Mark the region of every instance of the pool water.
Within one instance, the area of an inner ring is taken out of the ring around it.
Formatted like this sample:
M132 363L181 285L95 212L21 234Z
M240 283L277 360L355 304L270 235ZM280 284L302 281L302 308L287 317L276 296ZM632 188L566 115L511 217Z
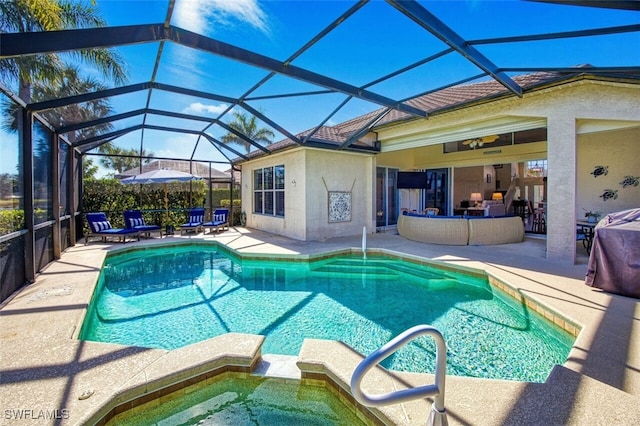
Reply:
M441 331L447 344L447 373L465 376L537 382L544 381L555 364L564 364L574 338L515 301L492 289L484 277L425 266L395 258L368 255L366 261L358 256L343 256L314 261L276 261L242 260L218 251L215 246L189 245L166 248L145 249L107 257L96 291L81 332L81 339L147 347L173 349L229 332L265 335L263 353L297 355L305 338L340 340L366 356L403 331L418 324L429 324ZM421 337L383 361L382 365L393 370L420 372L433 372L435 368L435 343L428 337Z
M225 378L210 385L188 393L181 397L164 402L160 405L135 414L127 413L116 418L114 422L120 426L175 425L258 425L266 426L297 425L342 425L356 426L365 424L335 396L323 387L303 385L296 381L287 381L254 377L243 378Z

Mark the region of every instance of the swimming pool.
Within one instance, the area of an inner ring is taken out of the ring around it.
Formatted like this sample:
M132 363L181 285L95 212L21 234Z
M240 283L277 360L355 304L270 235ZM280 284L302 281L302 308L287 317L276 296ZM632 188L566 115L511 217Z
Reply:
M310 261L280 260L244 260L223 251L216 246L191 244L182 246L147 248L108 256L81 332L81 339L131 345L172 349L229 332L266 335L262 353L297 355L304 338L339 340L367 355L401 332L417 324L429 324L439 329L447 341L449 374L477 377L527 381L544 381L555 364L564 364L574 339L516 301L493 289L482 275L445 270L392 257L368 255L366 260L354 255L322 258ZM382 365L395 371L433 372L435 347L431 339L423 338L415 341L387 359Z

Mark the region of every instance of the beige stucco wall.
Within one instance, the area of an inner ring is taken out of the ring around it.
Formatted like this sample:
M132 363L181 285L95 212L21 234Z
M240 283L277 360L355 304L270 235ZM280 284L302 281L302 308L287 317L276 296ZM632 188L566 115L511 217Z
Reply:
M361 234L365 225L369 233L375 231L374 213L375 175L374 159L372 155L335 151L307 149L306 167L308 179L307 184L307 218L309 225L307 229L307 240L320 240L341 236ZM351 222L332 223L328 223L328 191L350 191L352 199Z
M605 215L612 212L635 208L640 208L640 186L623 188L621 183L625 176L634 176L640 178L640 127L629 129L584 134L578 136L577 165L577 212L579 219L586 210L601 212ZM617 192L617 199L604 200L601 196L605 189L612 189ZM608 166L608 174L597 177L592 174L595 166Z
M306 235L305 168L305 154L303 149L295 149L264 157L242 164L242 207L247 216L247 226L280 235L284 235L294 239L305 240ZM253 170L278 165L285 165L285 218L253 213Z
M363 226L367 227L368 232L374 232L375 224L373 211L375 190L374 177L375 172L373 155L338 151L331 151L312 148L296 148L256 159L242 164L242 206L247 215L247 226L298 240L313 241L348 235L361 235ZM285 214L284 218L253 213L253 169L281 165L285 165ZM339 191L352 192L351 222L328 223L328 191Z

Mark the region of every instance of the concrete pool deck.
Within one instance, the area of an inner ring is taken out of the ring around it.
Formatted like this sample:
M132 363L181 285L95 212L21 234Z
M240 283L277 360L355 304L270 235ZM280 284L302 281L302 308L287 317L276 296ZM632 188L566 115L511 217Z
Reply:
M133 243L77 245L64 252L61 259L47 266L35 283L25 287L2 305L0 311L0 424L14 425L41 424L92 424L109 410L109 401L126 402L146 387L166 385L230 365L242 371L254 365L262 337L232 334L172 351L79 341L75 339L106 253L110 250L175 241L215 240L242 253L280 254L314 254L362 246L360 237L337 238L321 242L301 242L249 229L232 228L224 233L145 240ZM389 234L367 234L367 247L371 250L380 249L429 258L452 264L485 270L525 297L580 326L581 330L566 363L555 368L546 383L526 383L447 376L445 403L450 425L636 425L640 418L640 300L604 293L584 285L587 257L582 253L576 265L564 265L544 258L545 241L528 237L524 243L499 246L438 246L414 242ZM351 372L361 357L341 344L314 340L305 342L297 363L304 371L313 371L330 376L339 385L348 384ZM423 400L391 407L384 413L397 424L424 424L431 404ZM419 374L391 374L379 382L377 390L365 388L369 393L388 392L405 384L424 385L431 377Z

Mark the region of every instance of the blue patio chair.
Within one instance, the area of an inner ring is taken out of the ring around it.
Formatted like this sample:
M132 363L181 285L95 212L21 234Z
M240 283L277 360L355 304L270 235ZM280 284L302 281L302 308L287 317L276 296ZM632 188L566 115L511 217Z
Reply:
M155 225L147 225L144 220L141 210L128 210L123 212L125 224L125 229L131 229L139 231L141 234L146 236L146 238L150 238L150 234L153 232L158 232L161 239L162 237L162 230L161 226Z
M210 231L210 233L216 232L217 233L220 229L224 230L229 228L229 210L222 208L214 210L211 221L203 224L203 228L205 229L205 234L207 227Z
M101 237L102 241L106 242L108 237L118 237L119 242L126 243L126 237L134 238L135 236L139 242L140 231L132 229L113 228L107 218L105 213L101 212L95 213L87 213L86 218L89 225L89 230L85 236L85 245L88 244L91 237Z
M186 232L199 232L202 228L204 218L205 208L194 208L190 210L188 222L184 224L180 225L181 236Z

